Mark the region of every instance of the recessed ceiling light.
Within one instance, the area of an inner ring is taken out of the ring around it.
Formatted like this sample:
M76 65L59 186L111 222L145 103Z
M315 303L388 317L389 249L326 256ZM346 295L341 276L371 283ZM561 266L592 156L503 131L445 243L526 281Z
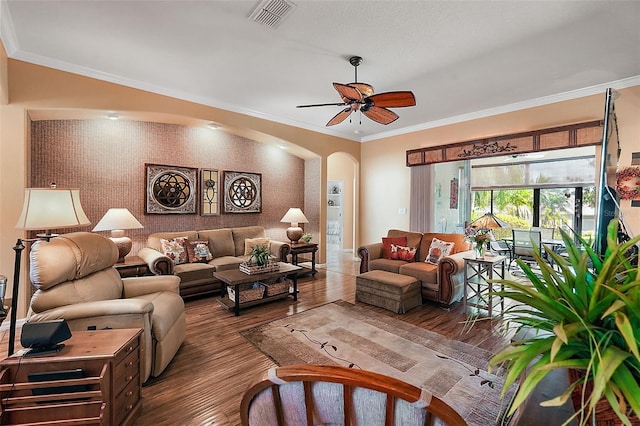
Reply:
M358 129L354 130L355 135L356 134L360 134L361 132L361 130L356 130Z
M207 126L209 129L215 130L219 128L220 126L218 124L211 122L213 123L208 123Z
M121 117L116 113L109 113L108 115L107 113L107 118L111 120L117 120Z
M283 144L278 144L278 147L281 149L287 149L287 145Z

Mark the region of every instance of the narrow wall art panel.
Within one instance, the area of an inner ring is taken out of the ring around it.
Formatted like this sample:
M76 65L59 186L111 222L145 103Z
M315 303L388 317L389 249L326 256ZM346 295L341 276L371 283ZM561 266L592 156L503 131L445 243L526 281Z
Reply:
M260 213L262 209L261 188L261 174L253 173L230 171L224 171L224 213Z
M219 215L220 211L219 194L220 190L219 179L219 174L218 170L210 169L200 169L200 180L201 208L200 212L201 216Z
M453 178L450 183L450 209L458 209L459 187L459 183L457 178Z
M193 168L151 164L145 164L146 172L146 187L145 210L147 214L195 214L197 207L196 184L197 186L197 169Z

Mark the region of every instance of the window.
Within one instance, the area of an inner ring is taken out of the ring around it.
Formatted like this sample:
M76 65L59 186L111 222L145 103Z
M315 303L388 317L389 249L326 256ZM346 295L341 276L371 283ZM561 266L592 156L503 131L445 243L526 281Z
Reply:
M542 227L567 230L571 228L583 236L592 236L594 231L595 191L595 176L596 172L594 147L587 147L568 150L492 158L472 161L470 177L471 185L471 221L487 212L491 212L514 228ZM504 238L510 236L510 230L499 230L495 232L497 238ZM560 233L556 231L554 237L559 238Z

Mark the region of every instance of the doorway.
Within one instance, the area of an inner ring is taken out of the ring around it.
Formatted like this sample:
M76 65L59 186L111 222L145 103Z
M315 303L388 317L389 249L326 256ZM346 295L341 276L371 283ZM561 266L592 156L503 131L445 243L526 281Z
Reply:
M327 219L326 230L326 243L327 253L336 252L354 252L355 240L355 192L356 164L352 157L344 153L334 153L327 158L327 198L326 215Z

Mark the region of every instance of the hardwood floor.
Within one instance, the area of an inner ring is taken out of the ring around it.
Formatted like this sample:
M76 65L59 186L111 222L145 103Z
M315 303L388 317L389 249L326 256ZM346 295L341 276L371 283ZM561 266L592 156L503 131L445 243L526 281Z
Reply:
M275 364L241 336L239 331L340 299L355 304L355 279L359 266L352 253L329 252L327 264L320 268L317 276L301 278L299 284L300 293L297 303L289 299L252 307L244 311L237 317L220 306L215 296L186 301L187 323L187 335L183 345L172 362L160 377L150 380L143 388L143 405L142 414L135 425L238 425L240 400L245 389L253 378ZM377 313L398 319L489 350L494 350L504 343L499 321L481 321L475 324L472 332L465 331L465 316L460 303L453 305L450 310L442 309L438 304L427 303L401 316L379 308L371 307Z
M218 426L239 425L239 406L242 395L253 378L275 364L241 336L240 331L341 299L355 304L355 277L358 273L359 263L351 253L329 252L326 264L318 267L318 274L314 277L304 277L299 280L299 297L297 302L287 299L252 307L243 311L238 318L220 306L215 295L186 302L187 334L185 341L175 357L160 377L151 379L144 385L142 411L136 425L213 425ZM380 315L396 318L458 340L493 351L505 343L501 321L478 321L470 333L465 326L466 316L460 303L454 304L448 311L433 303L427 302L402 316L383 309L370 306L372 310ZM6 328L0 331L0 353L6 353L8 340ZM19 328L16 339L19 345Z

